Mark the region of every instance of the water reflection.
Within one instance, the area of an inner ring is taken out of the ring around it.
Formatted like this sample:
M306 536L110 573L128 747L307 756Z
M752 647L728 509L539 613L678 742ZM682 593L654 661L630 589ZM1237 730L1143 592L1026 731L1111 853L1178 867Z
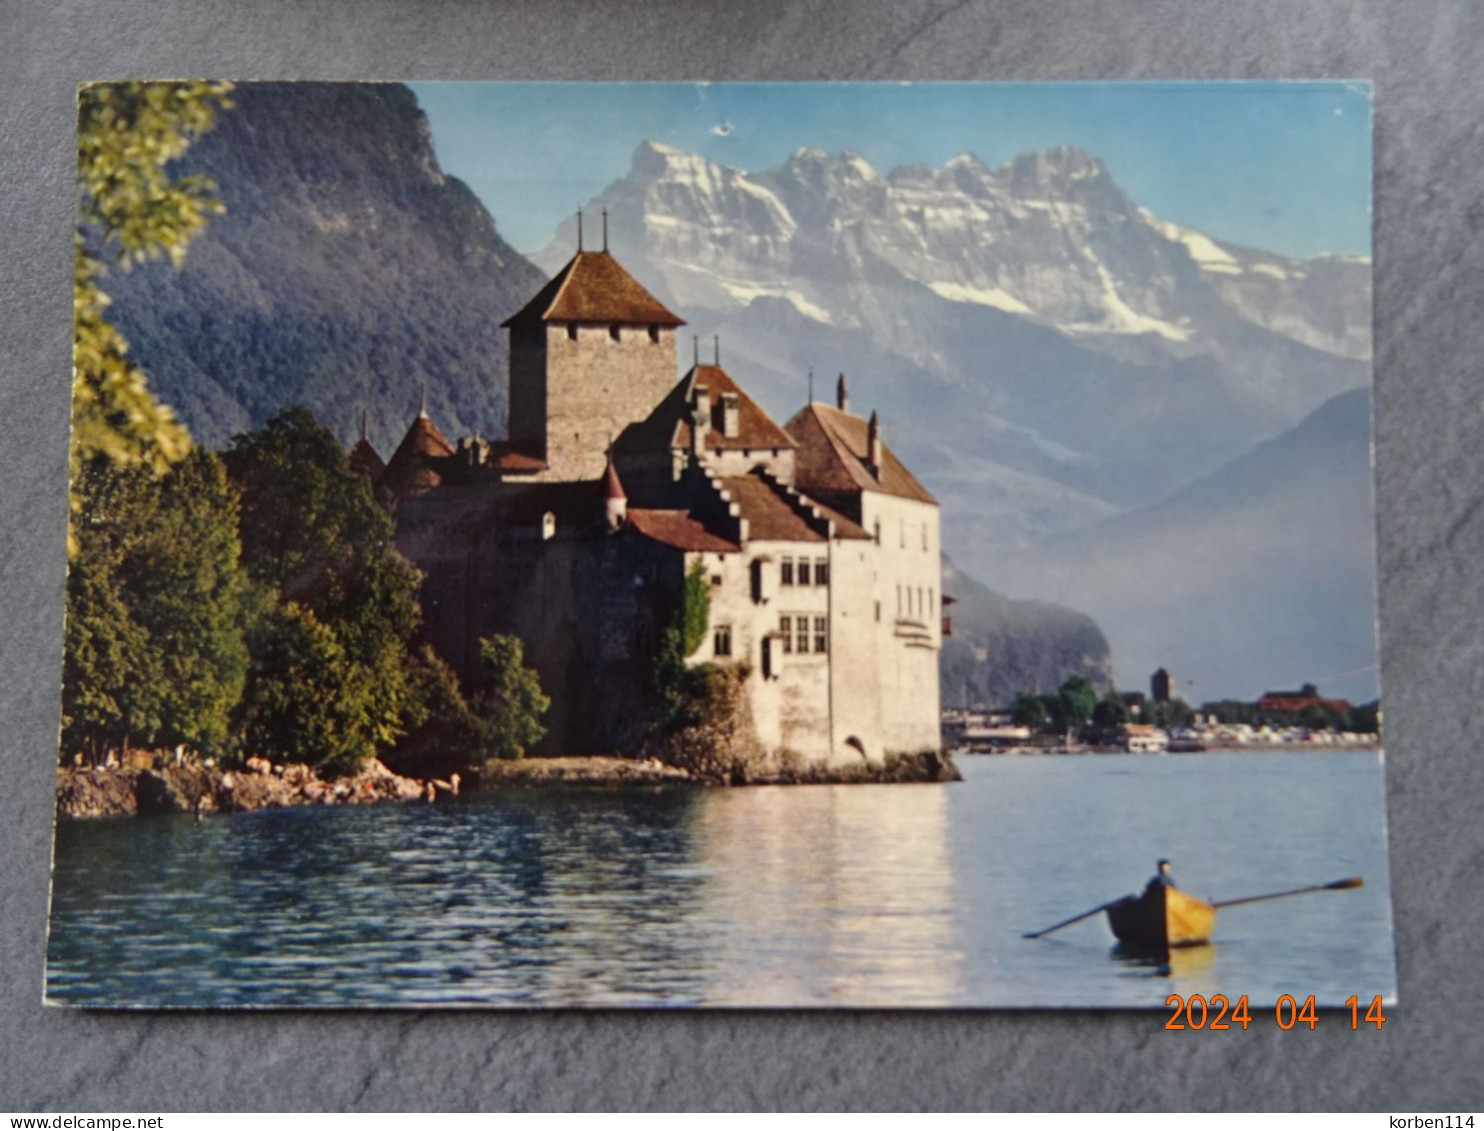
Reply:
M1305 754L1187 758L966 759L963 784L780 788L502 791L449 805L277 811L206 820L149 818L63 823L58 832L46 992L59 1002L163 1007L375 1005L1159 1006L1168 993L1251 993L1253 1002L1315 992L1321 1003L1390 993L1393 986L1380 761L1364 754ZM1129 889L1160 855L1173 857L1187 891L1217 898L1250 892L1257 876L1272 885L1363 873L1366 888L1234 908L1217 923L1218 945L1180 949L1156 966L1109 956L1110 933L1102 915L1031 943L1020 935Z
M740 1005L931 1003L954 1001L962 956L953 889L954 868L947 856L945 792L938 785L745 789L714 797L697 812L698 844L708 877L702 897L706 917L721 924L724 941L714 963L709 1000Z

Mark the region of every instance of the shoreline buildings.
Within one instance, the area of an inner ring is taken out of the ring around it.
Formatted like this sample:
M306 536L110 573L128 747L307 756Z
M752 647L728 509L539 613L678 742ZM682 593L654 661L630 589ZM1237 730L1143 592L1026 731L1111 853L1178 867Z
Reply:
M450 442L422 410L385 466L364 437L350 458L395 506L398 546L424 573L424 634L467 683L477 676L479 638L501 633L518 635L553 702L543 751L579 753L630 752L641 727L659 641L676 614L688 574L699 569L709 593L710 624L691 661L740 667L746 711L766 756L780 764L836 766L940 748L938 660L943 628L938 504L885 444L877 418L852 414L843 374L833 404L809 403L780 427L715 359L676 378L679 319L642 287L608 252L579 250L572 260L510 319L509 440Z

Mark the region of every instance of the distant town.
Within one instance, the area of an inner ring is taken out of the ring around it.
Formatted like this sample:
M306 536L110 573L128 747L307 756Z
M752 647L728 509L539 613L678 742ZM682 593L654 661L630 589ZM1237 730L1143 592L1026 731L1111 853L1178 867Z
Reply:
M1162 667L1150 677L1150 692L1110 690L1102 695L1084 678L1069 679L1053 693L1024 692L1008 707L1000 709L946 708L942 715L943 746L955 754L1066 753L1198 753L1215 750L1321 748L1366 749L1379 746L1381 713L1379 701L1353 706L1348 700L1324 697L1313 683L1296 689L1268 691L1254 701L1223 699L1193 707L1172 693L1173 677Z

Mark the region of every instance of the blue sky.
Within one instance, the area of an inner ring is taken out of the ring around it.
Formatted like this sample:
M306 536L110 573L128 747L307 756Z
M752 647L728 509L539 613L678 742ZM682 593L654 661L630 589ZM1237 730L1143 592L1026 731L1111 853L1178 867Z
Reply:
M722 84L410 83L430 120L442 169L465 180L490 209L502 234L525 254L544 248L559 222L627 170L635 147L646 137L747 170L768 169L802 146L858 152L883 172L902 164L939 165L966 149L992 165L1061 144L1075 144L1100 157L1135 201L1159 215L1225 240L1295 256L1370 253L1371 122L1369 89L1363 83L1256 83L882 84Z

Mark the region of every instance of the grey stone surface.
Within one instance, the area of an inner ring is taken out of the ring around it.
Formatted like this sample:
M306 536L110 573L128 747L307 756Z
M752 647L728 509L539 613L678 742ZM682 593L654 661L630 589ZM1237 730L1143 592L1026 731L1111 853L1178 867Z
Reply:
M1484 923L1484 764L1479 706L1484 685L1484 388L1476 378L1484 348L1484 84L1476 67L1484 40L1484 9L1471 0L1234 2L1230 0L936 0L703 3L577 0L495 4L450 0L266 0L214 6L182 0L0 0L0 560L4 873L0 880L0 1108L11 1110L710 1108L1254 1109L1464 1110L1481 1107L1484 1001L1477 940ZM173 76L361 78L1033 79L1370 78L1376 83L1377 453L1384 686L1401 999L1383 1033L1353 1032L1333 1014L1313 1033L1255 1024L1249 1033L1164 1033L1158 1013L670 1013L106 1014L41 1008L63 595L73 88L80 79Z

